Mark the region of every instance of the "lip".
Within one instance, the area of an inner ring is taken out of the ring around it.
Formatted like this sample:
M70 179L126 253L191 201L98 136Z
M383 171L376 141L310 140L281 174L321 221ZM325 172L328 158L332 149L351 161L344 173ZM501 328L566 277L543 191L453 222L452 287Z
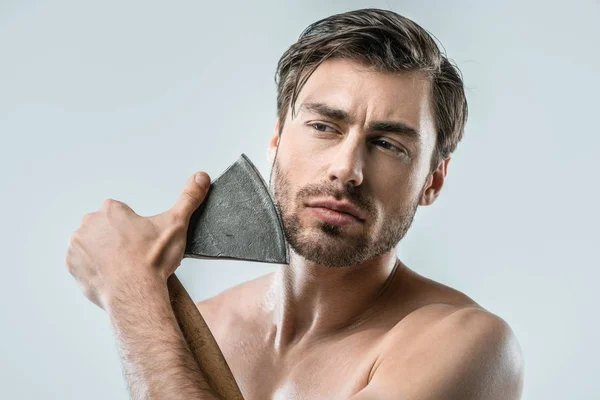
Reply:
M355 206L348 202L343 201L339 201L327 199L322 199L320 200L313 200L307 203L307 206L315 208L326 208L335 211L347 214L355 218L361 222L365 222L366 216L364 212L363 212Z

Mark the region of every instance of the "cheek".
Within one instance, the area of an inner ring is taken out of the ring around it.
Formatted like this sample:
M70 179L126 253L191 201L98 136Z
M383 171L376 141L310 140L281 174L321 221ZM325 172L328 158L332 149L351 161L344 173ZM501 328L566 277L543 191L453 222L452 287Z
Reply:
M278 156L281 167L286 173L290 182L296 187L316 180L323 179L320 174L326 169L326 160L330 157L323 146L309 137L303 137L300 131L292 131L284 133L289 137L281 141Z
M381 218L385 219L387 215L396 215L403 212L414 203L415 199L418 195L419 189L416 185L416 181L412 179L406 178L406 175L400 173L393 179L384 179L390 176L389 171L387 174L379 176L376 180L372 195Z

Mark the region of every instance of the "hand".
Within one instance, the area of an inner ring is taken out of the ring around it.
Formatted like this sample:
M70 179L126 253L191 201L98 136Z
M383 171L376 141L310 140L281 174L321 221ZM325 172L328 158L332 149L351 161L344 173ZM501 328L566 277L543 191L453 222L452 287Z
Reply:
M166 284L168 278L180 264L185 250L189 221L192 214L202 203L210 187L210 178L205 172L198 172L188 180L176 204L169 210L161 214L149 217L140 216L124 203L111 199L104 200L101 210L84 215L80 227L71 235L66 255L66 263L69 271L77 281L87 298L104 310L113 295L124 297L134 291L139 291L148 281ZM199 183L194 179L197 175Z

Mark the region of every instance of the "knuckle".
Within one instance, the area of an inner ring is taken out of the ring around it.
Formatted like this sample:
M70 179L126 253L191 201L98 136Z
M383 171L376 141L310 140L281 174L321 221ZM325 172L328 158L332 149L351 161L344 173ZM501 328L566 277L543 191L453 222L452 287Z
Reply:
M65 261L66 267L68 271L71 275L75 276L76 269L72 255L68 252L65 257Z
M101 208L104 210L111 209L109 208L113 207L115 200L112 199L112 198L108 198L103 201L102 206Z
M103 202L103 206L108 207L122 206L123 204L122 202L112 198L106 198Z
M71 263L69 259L66 263L67 269L70 275L75 276L75 269L72 263Z
M187 192L183 192L184 197L191 203L197 203L198 201L198 199L196 195L186 191Z
M77 244L78 240L78 235L79 237L78 231L76 231L72 233L68 240L68 245L69 251Z
M91 219L92 219L93 213L88 213L84 215L83 216L81 221L81 225L88 224Z
M121 212L127 210L128 206L124 203L120 201L110 198L106 198L103 203L101 210L108 214L117 212Z

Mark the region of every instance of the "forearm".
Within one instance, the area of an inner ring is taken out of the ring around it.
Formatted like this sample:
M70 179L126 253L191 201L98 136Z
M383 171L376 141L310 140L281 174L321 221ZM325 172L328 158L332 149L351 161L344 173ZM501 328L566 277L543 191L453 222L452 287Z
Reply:
M107 310L114 331L123 365L124 374L128 382L132 399L219 399L211 389L185 341L171 307L167 287L149 278L141 282L137 282L126 290L127 297L120 297L119 293L112 295Z

